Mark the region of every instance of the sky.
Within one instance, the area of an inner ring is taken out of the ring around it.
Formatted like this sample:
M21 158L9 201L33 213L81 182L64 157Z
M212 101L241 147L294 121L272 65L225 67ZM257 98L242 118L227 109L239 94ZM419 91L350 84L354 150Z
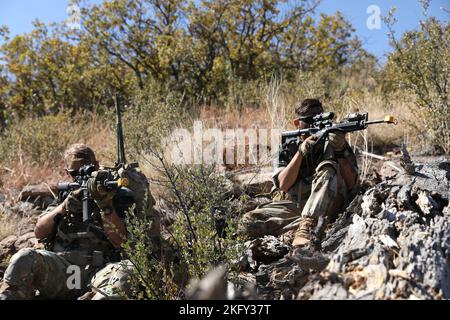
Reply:
M376 23L376 11L380 12L382 16L386 15L391 7L397 7L396 17L398 21L394 28L398 37L406 30L410 30L418 27L419 20L423 18L421 6L417 0L322 0L317 13L333 14L337 11L341 11L346 19L351 22L362 42L365 49L379 58L381 62L385 60L385 54L391 50L388 39L386 26L382 22L379 28ZM32 23L36 18L45 23L65 21L68 17L67 8L69 0L0 0L0 25L7 25L12 35L21 34L32 30ZM433 0L428 11L428 16L434 16L443 21L449 21L450 14L441 9L443 7L450 11L450 0ZM90 3L99 3L103 0L89 0ZM369 28L367 24L369 19Z

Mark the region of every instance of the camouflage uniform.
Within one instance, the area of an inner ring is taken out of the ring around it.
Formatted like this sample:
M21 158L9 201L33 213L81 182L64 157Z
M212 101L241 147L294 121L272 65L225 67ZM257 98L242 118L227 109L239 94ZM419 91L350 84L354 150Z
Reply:
M55 221L55 232L47 239L46 250L40 250L28 248L20 250L11 258L10 263L4 275L3 292L3 299L33 299L37 289L41 298L60 299L74 299L84 294L83 299L120 299L128 289L128 280L132 270L132 266L129 260L121 260L120 250L114 247L102 230L100 210L93 204L92 223L86 231L86 226L82 221L82 210L67 212L59 221ZM120 177L127 177L129 182L128 188L132 191L136 207L135 213L139 217L148 216L153 223L148 234L155 239L159 237L159 218L157 212L153 209L154 199L150 193L148 182L144 175L137 169L119 170ZM125 206L121 205L121 198L119 192L114 199L113 204L119 217L125 218ZM73 266L78 266L80 286L75 287ZM76 197L73 192L67 197ZM54 210L55 205L46 210ZM89 287L91 291L87 292Z
M356 158L350 146L346 143L343 151L336 153L328 142L317 144L314 148L313 152L303 159L297 181L286 193L280 190L278 177L284 167L277 168L273 175L274 186L271 193L273 201L263 205L245 214L242 220L242 230L250 239L266 235L279 235L289 230L297 228L302 218L309 217L317 219L321 216L327 216L332 217L342 210L356 194L358 183L350 191L347 187L342 176L338 163L338 158L346 158L357 173L357 165Z

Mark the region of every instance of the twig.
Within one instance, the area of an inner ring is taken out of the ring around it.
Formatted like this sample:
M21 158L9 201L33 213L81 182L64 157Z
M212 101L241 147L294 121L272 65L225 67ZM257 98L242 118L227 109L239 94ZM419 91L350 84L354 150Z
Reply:
M48 184L44 182L44 184L48 189L54 198L55 200L57 197L54 192L53 192L51 188Z
M361 154L372 157L376 159L383 160L385 161L389 159L388 158L383 156L377 155L376 154L365 151L358 147L355 147Z
M392 163L390 162L386 162L386 164L395 169L399 171L399 172L403 172L403 170Z

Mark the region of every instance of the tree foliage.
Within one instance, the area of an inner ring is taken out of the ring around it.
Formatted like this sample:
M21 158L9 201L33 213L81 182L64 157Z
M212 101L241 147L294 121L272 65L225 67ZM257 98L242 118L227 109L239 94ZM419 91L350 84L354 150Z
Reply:
M81 29L71 29L63 24L46 25L36 20L33 32L9 39L7 29L2 29L0 33L4 41L0 51L2 66L0 81L5 83L0 92L2 104L0 108L8 114L44 114L62 109L82 109L95 110L110 104L112 93L119 92L126 98L132 98L136 89L143 90L148 82L156 81L195 100L223 103L223 98L241 83L249 81L264 81L274 74L294 74L300 70L331 69L352 63L361 51L359 40L352 35L353 29L339 12L332 16L321 15L318 19L314 19L314 11L318 3L312 0L243 0L221 1L116 0L105 1L99 5L90 5L80 0L73 0L81 9Z
M413 93L416 98L416 108L410 111L417 113L418 120L425 126L425 133L429 134L435 143L443 148L445 152L450 152L450 129L449 125L450 111L449 105L450 65L450 23L439 22L434 16L420 22L420 29L405 32L399 40L395 38L392 27L395 22L394 11L390 15L385 19L390 31L390 38L394 51L388 58L388 62L384 72L389 87L393 90L405 90ZM428 1L424 1L426 10Z

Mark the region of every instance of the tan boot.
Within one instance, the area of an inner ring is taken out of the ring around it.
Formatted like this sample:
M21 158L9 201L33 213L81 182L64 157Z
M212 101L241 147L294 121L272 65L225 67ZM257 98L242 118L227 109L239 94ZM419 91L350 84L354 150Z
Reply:
M305 246L309 245L311 238L311 234L312 230L315 225L316 222L314 218L306 217L301 220L298 228L295 234L292 246Z

